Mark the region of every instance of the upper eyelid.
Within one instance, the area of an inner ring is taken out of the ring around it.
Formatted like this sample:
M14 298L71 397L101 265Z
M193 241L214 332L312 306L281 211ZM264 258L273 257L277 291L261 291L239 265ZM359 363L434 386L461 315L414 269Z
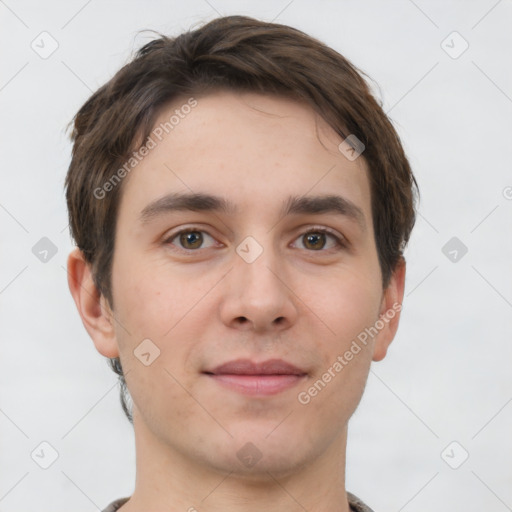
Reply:
M342 234L330 228L319 225L310 225L312 226L303 227L294 240L298 237L307 233L316 231L325 233L327 235L331 235L335 239L337 244L342 245L349 245L350 243L348 239ZM191 225L193 226L182 228L166 237L163 243L168 243L183 233L192 232L203 232L216 241L216 237L211 234L207 229ZM187 249L179 247L180 250L187 251L196 252L201 249Z

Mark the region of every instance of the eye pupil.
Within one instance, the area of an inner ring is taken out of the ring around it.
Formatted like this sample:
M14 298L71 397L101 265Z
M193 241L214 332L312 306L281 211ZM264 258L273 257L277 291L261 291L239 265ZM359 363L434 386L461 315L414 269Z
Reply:
M311 234L312 233L305 235L306 243L305 245L308 246L310 243L313 244L313 249L319 249L323 248L324 244L320 245L322 246L317 245L318 241L322 238L323 239L325 238L325 234L321 233L315 233Z
M202 237L201 233L197 231L182 233L180 237L180 241L185 248L196 248L202 244ZM187 243L189 246L187 247Z
M203 245L204 239L203 232L200 230L191 230L189 231L184 231L179 234L179 242L182 248L187 250L198 249ZM321 231L310 231L302 235L302 239L304 246L308 249L316 251L320 251L326 247L326 242L327 234L320 230Z

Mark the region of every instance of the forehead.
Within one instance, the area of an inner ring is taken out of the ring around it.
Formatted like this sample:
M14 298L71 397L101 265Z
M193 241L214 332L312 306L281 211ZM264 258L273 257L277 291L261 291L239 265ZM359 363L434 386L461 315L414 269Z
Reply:
M292 99L280 96L222 91L202 96L179 98L162 108L150 135L152 147L129 175L125 182L120 209L138 218L149 203L170 193L181 192L212 195L228 198L237 213L268 213L283 210L283 203L294 197L338 193L363 210L367 223L371 224L371 208L367 166L362 156L351 162L338 149L341 138L310 106Z

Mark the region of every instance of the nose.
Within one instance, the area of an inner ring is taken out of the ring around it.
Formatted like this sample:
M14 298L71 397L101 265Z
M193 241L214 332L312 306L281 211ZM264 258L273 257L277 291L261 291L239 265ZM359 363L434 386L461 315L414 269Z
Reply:
M233 267L224 280L224 291L220 314L223 322L230 327L245 330L249 330L260 333L281 331L290 327L296 322L298 315L297 303L298 299L284 265L272 249L265 247L259 256L253 261L244 258L242 252L233 255Z

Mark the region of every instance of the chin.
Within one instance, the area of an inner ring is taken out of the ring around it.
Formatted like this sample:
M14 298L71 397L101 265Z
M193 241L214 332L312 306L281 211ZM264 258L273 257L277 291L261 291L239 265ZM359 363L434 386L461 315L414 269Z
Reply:
M234 438L229 441L227 446L217 448L224 451L223 456L219 456L219 451L214 457L213 463L219 470L232 472L232 477L238 477L256 482L267 482L271 476L283 478L296 472L302 465L306 464L309 455L300 439L296 439L284 430L280 434L276 431L272 432L275 425L270 429L266 428L257 433L257 429L253 429L252 435L247 432L238 434L232 431Z

